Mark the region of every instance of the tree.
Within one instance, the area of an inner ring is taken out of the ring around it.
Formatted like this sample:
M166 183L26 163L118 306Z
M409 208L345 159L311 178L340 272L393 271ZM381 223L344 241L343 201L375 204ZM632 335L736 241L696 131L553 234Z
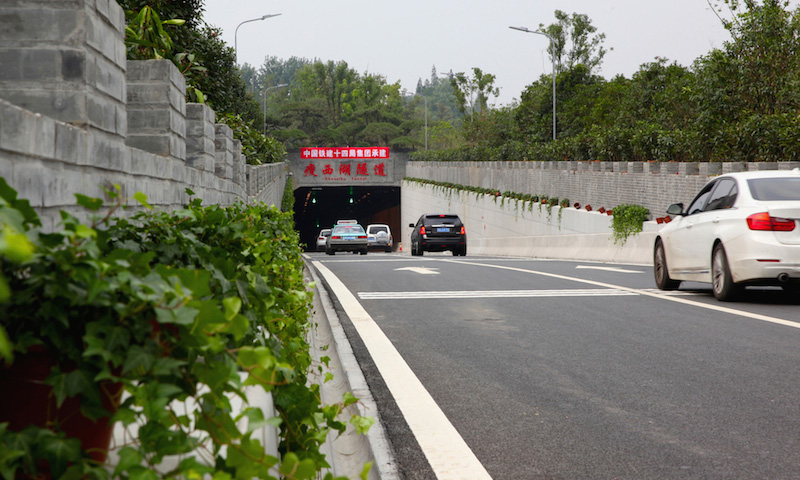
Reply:
M712 95L707 96L713 100L706 106L713 109L724 108L726 112L720 114L738 116L743 113L752 112L763 114L786 113L796 111L800 105L800 18L800 9L790 12L784 8L790 3L784 0L765 0L760 4L753 0L727 0L734 12L744 9L733 21L722 21L732 34L732 41L726 42L722 50L713 52L699 60L698 68L707 80L704 84L706 93L715 88L722 89L725 93L727 105L720 105Z
M605 39L605 34L597 34L596 29L587 15L575 13L569 15L560 10L556 10L555 15L557 22L546 27L540 23L540 31L547 33L553 40L548 48L551 59L555 58L555 62L559 67L563 65L568 69L580 64L585 65L591 73L598 69L607 51L603 46Z
M462 72L455 74L451 79L451 84L459 109L462 113L466 112L467 107L469 107L471 120L473 119L475 107L477 107L483 117L488 109L488 101L489 95L495 96L499 96L499 88L493 86L496 78L493 74L485 73L479 68L473 66L473 77L469 77Z

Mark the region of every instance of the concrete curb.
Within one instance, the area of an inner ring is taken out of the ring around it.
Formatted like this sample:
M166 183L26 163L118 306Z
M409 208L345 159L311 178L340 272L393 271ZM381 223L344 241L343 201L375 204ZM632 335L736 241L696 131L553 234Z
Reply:
M329 294L306 256L307 272L315 284L312 320L315 328L308 334L312 357L317 361L324 356L329 357L328 366L321 372L319 380L321 397L324 404L341 403L343 393L350 392L358 398L359 402L350 406L342 416L345 421L353 414L374 418L375 422L365 436L358 435L350 424L340 437L332 432L323 448L334 475L353 479L359 477L366 462L374 462L367 479L372 480L400 480L394 453L382 423L376 403L340 322ZM333 380L324 383L325 370L333 374Z

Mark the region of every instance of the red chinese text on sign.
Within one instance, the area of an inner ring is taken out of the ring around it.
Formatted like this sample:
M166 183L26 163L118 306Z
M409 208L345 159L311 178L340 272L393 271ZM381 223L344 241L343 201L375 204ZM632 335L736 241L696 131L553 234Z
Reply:
M389 147L303 147L301 150L301 158L307 159L389 159Z

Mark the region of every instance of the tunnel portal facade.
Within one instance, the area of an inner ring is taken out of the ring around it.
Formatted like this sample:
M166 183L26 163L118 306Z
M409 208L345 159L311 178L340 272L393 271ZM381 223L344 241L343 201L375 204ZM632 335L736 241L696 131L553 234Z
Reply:
M406 168L407 154L392 151L387 147L308 147L289 154L289 163L295 198L294 215L296 227L307 250L315 250L317 236L322 228L331 228L339 219L355 219L366 228L368 224L379 223L390 225L395 242L394 249L397 249L401 231L400 218L400 191Z

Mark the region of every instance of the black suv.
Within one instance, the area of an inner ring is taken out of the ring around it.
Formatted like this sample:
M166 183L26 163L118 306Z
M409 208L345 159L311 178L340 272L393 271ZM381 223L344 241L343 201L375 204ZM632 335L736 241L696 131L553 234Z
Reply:
M421 216L415 224L409 224L410 228L415 228L411 234L411 254L415 256L422 256L425 251L432 252L451 251L454 256L465 256L467 251L467 243L465 227L459 217L453 214L427 214Z

